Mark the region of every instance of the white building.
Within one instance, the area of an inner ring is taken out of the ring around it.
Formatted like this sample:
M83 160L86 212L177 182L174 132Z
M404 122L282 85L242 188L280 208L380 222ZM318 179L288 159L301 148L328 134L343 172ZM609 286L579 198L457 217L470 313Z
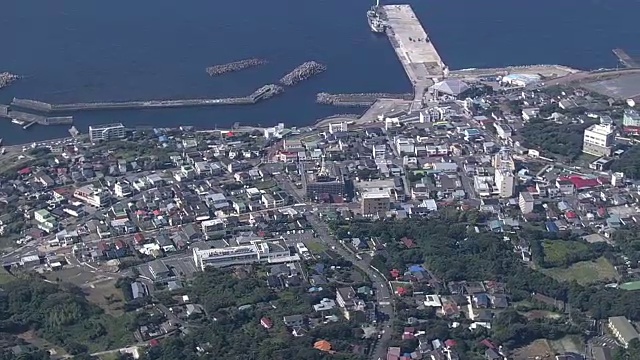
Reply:
M534 208L534 200L532 195L528 192L520 192L519 197L519 207L523 214L528 214L533 212Z
M338 123L330 123L329 126L329 133L333 134L339 132L347 132L348 130L348 124L345 122L342 122Z
M397 152L401 155L404 154L414 154L415 152L415 141L414 139L399 137L395 139L395 144Z
M595 156L611 156L611 149L614 139L614 130L613 126L609 125L594 124L585 130L583 138L583 152Z
M249 264L259 262L272 263L281 263L300 260L298 255L291 255L287 246L275 242L253 241L251 244L232 247L207 249L203 249L193 248L193 255L194 262L197 268L203 270L208 266L221 267L236 265Z
M515 186L515 177L513 173L509 170L504 168L496 169L495 176L495 182L497 190L499 197L504 198L509 198L514 196Z
M281 138L282 134L285 129L285 127L284 123L279 123L275 126L264 129L264 135L265 139L276 138Z
M624 175L624 173L620 172L615 172L612 174L611 185L614 186L619 186L623 185L625 180Z
M112 124L106 124L91 126L89 126L89 134L91 142L106 141L125 138L125 128L123 124L119 123L114 123Z
M128 197L132 195L132 191L130 185L124 182L117 182L114 186L114 192L117 197L121 198Z
M96 207L102 207L108 205L110 199L108 193L103 191L100 189L94 189L93 185L87 185L82 187L75 190L73 196L91 206Z
M624 111L623 120L623 125L625 126L636 127L640 127L640 113L637 111L633 109L627 109Z

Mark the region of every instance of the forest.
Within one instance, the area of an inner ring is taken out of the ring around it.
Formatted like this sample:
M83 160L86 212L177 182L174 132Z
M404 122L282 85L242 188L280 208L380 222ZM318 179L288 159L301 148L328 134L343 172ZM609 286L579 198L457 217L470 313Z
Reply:
M20 278L2 285L0 296L0 333L16 335L28 331L34 331L40 337L63 348L71 355L85 353L91 350L97 351L109 348L115 348L129 344L132 340L131 332L127 328L120 329L120 322L107 315L98 307L89 303L81 289L73 285L64 283L56 284L47 282L35 277L30 278Z

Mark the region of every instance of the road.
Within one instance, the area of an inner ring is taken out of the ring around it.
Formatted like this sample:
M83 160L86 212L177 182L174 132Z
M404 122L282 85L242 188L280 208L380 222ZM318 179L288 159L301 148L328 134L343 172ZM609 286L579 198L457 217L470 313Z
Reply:
M386 314L383 320L379 322L379 329L384 330L372 353L372 360L386 359L387 345L392 336L391 325L395 318L395 309L393 305L392 291L389 284L383 274L371 267L368 262L356 257L355 254L348 250L331 234L327 224L323 220L319 218L315 212L308 212L306 218L317 234L319 239L331 248L335 252L343 258L350 261L371 279L373 287L376 291L378 306L378 312ZM276 178L278 183L283 189L294 197L298 203L303 203L304 199L299 190L283 175L277 175Z

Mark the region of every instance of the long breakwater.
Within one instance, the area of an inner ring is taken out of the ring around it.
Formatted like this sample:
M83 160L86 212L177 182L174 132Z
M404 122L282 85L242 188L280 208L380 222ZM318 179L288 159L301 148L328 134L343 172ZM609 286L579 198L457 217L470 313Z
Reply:
M11 106L45 113L58 112L70 112L79 111L102 110L142 109L157 108L170 108L227 105L241 105L254 104L260 101L267 99L283 92L284 89L279 85L269 84L261 87L248 96L242 97L235 97L208 99L157 100L139 101L105 102L76 103L62 104L52 104L35 100L14 98L11 104Z

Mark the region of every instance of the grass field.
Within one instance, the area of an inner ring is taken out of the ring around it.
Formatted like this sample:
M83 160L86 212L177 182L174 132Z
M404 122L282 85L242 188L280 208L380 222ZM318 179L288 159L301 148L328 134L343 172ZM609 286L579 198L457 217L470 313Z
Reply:
M583 285L605 280L613 280L617 278L617 273L615 269L608 260L602 257L594 261L585 261L576 263L567 268L557 268L541 269L542 272L560 281L572 281L574 280Z
M15 277L4 269L5 268L0 268L0 284L4 284L9 282L13 280Z
M307 241L305 245L309 250L312 254L319 254L325 252L328 248L323 244L319 242L315 241Z
M589 246L583 243L575 241L549 240L544 240L542 243L544 249L545 259L545 263L556 264L562 264L565 260L568 255L575 252L587 251Z

